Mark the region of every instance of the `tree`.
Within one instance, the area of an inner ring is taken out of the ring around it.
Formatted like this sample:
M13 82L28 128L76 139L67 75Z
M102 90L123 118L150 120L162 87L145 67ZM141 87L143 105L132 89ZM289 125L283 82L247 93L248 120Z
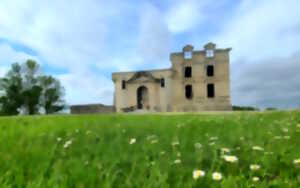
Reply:
M43 92L42 99L42 105L44 109L46 114L50 114L61 110L64 109L64 101L62 98L63 95L64 97L64 89L61 85L59 81L51 76L42 76L39 78Z
M15 115L19 113L19 111L18 111L22 105L23 101L22 96L22 92L23 88L22 84L21 67L18 63L16 63L12 65L12 69L8 72L5 78L0 79L0 89L2 92L3 96L0 97L1 110L1 114L10 115Z
M0 106L1 110L0 114L5 115L16 115L20 113L29 114L37 114L41 112L41 111L45 111L46 114L58 112L64 108L64 102L63 98L64 94L64 89L58 80L51 76L42 75L40 72L40 67L35 61L31 60L27 60L24 64L20 65L17 63L13 64L11 70L7 73L5 77L0 79L0 92L2 95L0 98Z
M39 66L35 61L31 60L27 60L25 64L22 65L23 86L23 90L22 94L23 100L23 104L25 111L26 114L30 114L30 115L39 113L40 105L40 100L42 89L38 82L38 76Z

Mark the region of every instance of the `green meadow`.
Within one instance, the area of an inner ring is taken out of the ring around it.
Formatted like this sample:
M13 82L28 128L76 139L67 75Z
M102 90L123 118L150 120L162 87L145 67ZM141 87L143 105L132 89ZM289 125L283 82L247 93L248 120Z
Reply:
M223 113L165 114L146 114L142 115L124 114L98 115L73 115L0 117L0 187L21 188L25 187L34 188L62 187L70 188L119 187L123 188L160 187L180 188L199 187L223 187L227 188L270 187L300 187L300 111L281 111L276 112L245 112Z

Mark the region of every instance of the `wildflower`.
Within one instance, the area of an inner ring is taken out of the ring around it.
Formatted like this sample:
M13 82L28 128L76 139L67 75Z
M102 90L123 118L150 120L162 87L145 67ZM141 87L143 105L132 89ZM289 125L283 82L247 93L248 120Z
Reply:
M225 161L232 163L234 163L238 161L238 158L235 156L225 155L222 157L226 160Z
M203 146L199 143L195 143L194 147L197 149L199 149Z
M255 182L257 182L261 179L260 178L255 176L256 177L254 177L251 179Z
M171 145L174 146L179 145L179 141L174 141L176 142L172 142Z
M66 148L68 148L70 144L71 145L72 144L72 140L70 140L66 142L63 147Z
M230 149L226 148L221 148L222 153L229 153L230 151Z
M180 159L176 159L174 162L174 164L180 164L181 162L181 160Z
M286 128L282 128L283 133L284 132L288 132L289 130Z
M264 150L262 147L258 146L253 146L252 148L253 150L262 151Z
M218 137L210 137L210 139L211 141L216 140L218 140Z
M218 181L219 181L223 178L222 177L221 173L217 172L214 172L212 175L212 179Z
M251 170L255 171L260 169L260 165L255 164L251 164L250 167Z
M299 159L295 159L293 162L294 164L299 165L300 163L300 157Z
M211 146L216 144L214 143L216 142L212 142L208 144Z
M205 171L199 170L194 170L193 173L193 179L195 179L195 180L201 177L204 177L205 175Z
M57 142L59 142L63 139L60 137L59 137L57 138Z
M158 140L156 139L154 140L152 140L151 143L152 144L158 143Z
M131 145L135 143L136 143L136 138L131 138L129 142L130 146Z
M160 155L164 155L165 153L165 151L161 151L160 154Z

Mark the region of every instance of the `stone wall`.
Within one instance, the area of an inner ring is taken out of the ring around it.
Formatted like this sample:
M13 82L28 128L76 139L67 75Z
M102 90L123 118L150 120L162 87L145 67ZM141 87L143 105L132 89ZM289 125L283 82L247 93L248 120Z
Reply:
M130 72L120 72L111 74L115 85L114 104L117 112L124 112L133 111L138 108L139 95L138 92L141 87L145 87L147 91L147 108L143 109L144 110L160 112L179 112L217 110L231 110L230 85L230 54L231 48L217 49L215 44L211 43L207 43L202 50L193 50L193 46L189 45L185 46L181 52L171 53L170 58L172 65L169 69L153 70ZM186 86L191 86L192 97L186 97ZM208 85L213 85L213 96L208 96ZM185 70L188 66L191 70L191 76L185 76ZM213 67L213 75L208 75L207 71L208 67ZM191 53L190 58L185 56L186 51ZM159 80L164 79L164 86L162 87ZM207 55L208 51L213 52L212 56Z
M99 104L88 104L86 105L74 105L70 107L71 110L71 114L90 114L111 113L115 112L115 108L114 106Z

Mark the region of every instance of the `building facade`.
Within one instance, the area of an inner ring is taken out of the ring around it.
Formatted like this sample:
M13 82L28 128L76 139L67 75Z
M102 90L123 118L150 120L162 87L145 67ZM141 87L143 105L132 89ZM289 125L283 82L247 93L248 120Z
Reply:
M115 86L114 101L114 105L117 112L126 112L138 110L165 112L185 112L189 111L222 110L231 110L230 87L230 54L231 48L221 49L217 49L215 43L209 43L205 45L203 50L197 51L190 45L186 45L181 52L171 53L170 60L172 64L171 68L166 69L131 72L120 72L111 74Z

